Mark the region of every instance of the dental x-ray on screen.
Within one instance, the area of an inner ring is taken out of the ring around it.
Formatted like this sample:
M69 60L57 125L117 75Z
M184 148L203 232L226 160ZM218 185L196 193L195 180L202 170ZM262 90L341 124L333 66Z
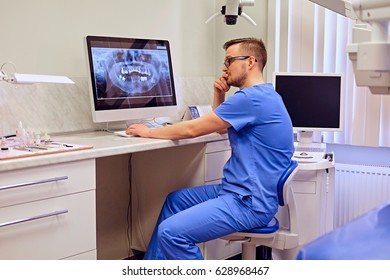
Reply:
M170 112L177 105L174 85L169 43L165 40L158 40L108 37L87 36L87 47L93 103L93 115L96 122L114 121L152 117L163 117L168 114L167 107L171 107Z

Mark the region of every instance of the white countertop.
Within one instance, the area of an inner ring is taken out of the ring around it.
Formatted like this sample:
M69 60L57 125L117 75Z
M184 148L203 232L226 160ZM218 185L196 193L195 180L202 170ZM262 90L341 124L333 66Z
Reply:
M63 135L53 136L52 140L63 143L69 143L77 145L83 145L94 147L89 149L70 151L59 153L32 156L14 159L10 159L0 160L0 172L5 171L14 170L32 167L48 165L66 162L73 161L125 154L186 145L224 140L228 139L227 134L222 135L215 133L191 139L177 140L176 141L168 140L133 137L126 138L115 135L113 133L102 131L89 132L77 133ZM300 170L316 170L330 168L334 167L334 160L331 162L325 159L312 163L300 162Z
M108 132L103 131L76 133L72 134L53 136L52 139L58 142L69 143L80 145L94 146L92 149L79 150L60 153L34 156L24 158L0 160L0 172L38 166L54 164L65 162L102 157L124 154L165 148L192 144L216 141L227 139L227 134L222 135L215 133L191 139L178 140L174 141L170 140L154 139L135 137L131 137L127 138L118 136Z

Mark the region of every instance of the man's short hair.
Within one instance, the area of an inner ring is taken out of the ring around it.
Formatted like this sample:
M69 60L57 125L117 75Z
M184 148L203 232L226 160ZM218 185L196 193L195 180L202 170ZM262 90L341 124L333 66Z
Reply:
M244 38L234 39L227 42L223 45L224 50L227 50L230 46L238 44L240 44L240 48L245 52L241 54L239 55L250 55L255 57L260 63L260 68L262 72L267 62L267 53L266 48L264 42L260 39L249 37L248 38Z

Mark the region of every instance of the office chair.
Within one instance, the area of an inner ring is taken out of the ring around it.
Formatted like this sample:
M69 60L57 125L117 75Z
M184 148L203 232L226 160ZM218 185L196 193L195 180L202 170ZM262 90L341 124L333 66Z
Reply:
M275 216L267 226L255 228L235 233L222 237L225 240L229 240L229 242L242 242L242 259L248 260L252 260L256 259L256 248L259 244L267 247L281 250L292 249L298 246L299 242L298 227L297 212L293 192L291 187L293 179L298 170L298 163L293 160L281 176L278 182L277 186L278 202L281 207L285 208L285 212L288 216L288 224L286 228L279 226L279 222ZM281 209L280 207L278 213Z

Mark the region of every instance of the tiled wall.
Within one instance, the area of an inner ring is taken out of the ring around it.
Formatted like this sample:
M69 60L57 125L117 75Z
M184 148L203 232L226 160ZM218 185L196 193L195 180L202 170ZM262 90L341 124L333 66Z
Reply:
M14 133L20 120L26 130L37 133L45 132L50 133L62 133L78 131L85 131L98 129L107 124L95 124L92 120L88 82L87 78L72 78L76 84L43 84L21 85L9 84L5 82L0 82L0 124L1 134L5 134ZM210 104L213 96L213 87L214 77L185 77L187 78L176 77L175 81L180 109L177 117L181 117L184 113L187 105L192 104Z

